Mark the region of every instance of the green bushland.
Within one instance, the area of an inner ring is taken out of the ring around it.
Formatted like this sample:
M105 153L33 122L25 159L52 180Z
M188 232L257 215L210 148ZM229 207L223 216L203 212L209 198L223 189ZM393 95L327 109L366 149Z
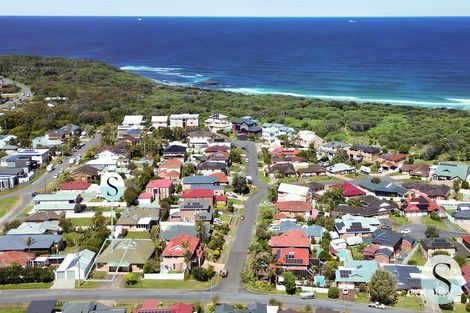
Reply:
M316 99L276 95L245 95L221 91L178 86L167 86L100 62L84 60L27 56L0 56L0 74L19 82L29 85L35 95L33 103L19 107L16 111L7 113L0 117L0 125L5 126L7 131L18 136L21 143L27 145L33 137L41 135L46 131L72 122L77 124L98 126L103 124L120 122L125 114L157 115L186 112L199 113L203 119L212 113L221 112L232 117L251 115L263 121L283 123L302 129L310 129L328 140L345 140L353 143L380 144L383 148L416 153L421 159L470 160L470 112L456 109L436 109L368 103L360 104L353 102L325 101ZM51 108L43 100L45 96L68 96L68 101Z

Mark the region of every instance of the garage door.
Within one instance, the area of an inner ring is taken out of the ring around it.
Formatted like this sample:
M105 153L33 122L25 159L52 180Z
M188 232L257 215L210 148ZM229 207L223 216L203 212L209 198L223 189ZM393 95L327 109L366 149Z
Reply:
M57 272L57 278L60 279L65 279L65 272Z
M75 271L67 271L67 279L75 279Z

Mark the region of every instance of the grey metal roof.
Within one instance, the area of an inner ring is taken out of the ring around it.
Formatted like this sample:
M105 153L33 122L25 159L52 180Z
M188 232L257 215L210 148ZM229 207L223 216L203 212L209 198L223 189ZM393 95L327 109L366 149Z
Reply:
M51 248L55 244L56 244L62 240L62 235L8 235L0 236L0 251L24 251L29 249L34 250L47 250ZM29 248L26 242L28 237L32 237L32 243Z
M397 281L397 286L398 290L421 289L421 280L419 277L420 271L417 266L401 265L384 264L383 267L386 270L392 273L395 277Z
M27 309L26 313L51 313L56 311L54 309L57 302L57 300L33 300L29 305Z

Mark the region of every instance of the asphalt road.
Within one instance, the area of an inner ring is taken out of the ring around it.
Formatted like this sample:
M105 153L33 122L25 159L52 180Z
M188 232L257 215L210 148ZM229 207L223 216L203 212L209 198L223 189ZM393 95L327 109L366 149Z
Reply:
M54 174L58 173L60 169L68 170L71 166L68 161L71 158L67 158L62 164L58 164L54 171L44 173L40 178L24 187L7 194L0 196L0 201L16 196L20 196L21 200L19 205L2 217L0 219L0 228L2 228L5 223L13 220L19 216L23 210L27 208L31 204L32 200L31 195L34 192L44 192L45 187L54 181ZM99 144L100 138L99 134L86 142L84 146L77 151L72 153L72 157L75 157L80 154L82 156L91 148L92 148Z
M409 235L415 239L421 239L426 238L425 232L427 227L427 225L423 224L408 224L410 225L405 225L401 227L400 226L400 230L407 229L411 230L410 231ZM439 237L441 238L445 238L460 237L468 235L468 234L461 232L455 232L449 231L439 230Z
M247 157L249 161L246 165L246 174L252 177L253 183L257 188L256 192L249 197L246 202L244 208L244 212L245 220L240 221L239 227L227 262L226 267L228 274L214 290L225 292L238 292L242 290L241 278L240 274L247 260L248 251L254 232L256 221L258 205L266 195L268 191L268 186L258 178L257 152L255 144L250 142L235 141L235 145L246 149Z
M301 300L298 296L275 295L266 295L251 293L245 291L239 292L211 292L207 290L199 291L173 290L129 289L109 289L105 290L87 289L78 289L74 290L32 290L4 291L0 292L0 304L12 304L25 303L34 300L98 300L118 300L153 299L163 300L190 301L205 303L211 302L211 296L217 293L220 297L220 302L233 303L251 303L256 302L267 303L271 298L275 298L283 303L286 307L303 307L307 305L314 307L322 307L329 308L343 312L345 311L357 313L376 313L381 310L370 308L366 305L368 304L322 299ZM405 313L415 312L408 310L387 308L384 312Z

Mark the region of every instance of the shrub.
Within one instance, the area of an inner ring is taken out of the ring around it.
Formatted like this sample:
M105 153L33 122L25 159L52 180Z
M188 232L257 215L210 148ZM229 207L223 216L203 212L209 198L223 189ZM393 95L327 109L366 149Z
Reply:
M328 298L333 299L335 299L339 298L339 289L336 287L333 286L329 288L328 293Z
M463 292L461 295L461 303L464 304L467 302L467 297Z
M214 270L210 267L207 269L205 269L201 267L193 267L191 273L195 280L204 282L210 280L215 274Z
M440 309L442 310L446 310L453 311L454 307L454 303L452 302L444 304L439 304Z
M468 303L467 303L466 307L466 311L469 312L470 312L470 302Z

